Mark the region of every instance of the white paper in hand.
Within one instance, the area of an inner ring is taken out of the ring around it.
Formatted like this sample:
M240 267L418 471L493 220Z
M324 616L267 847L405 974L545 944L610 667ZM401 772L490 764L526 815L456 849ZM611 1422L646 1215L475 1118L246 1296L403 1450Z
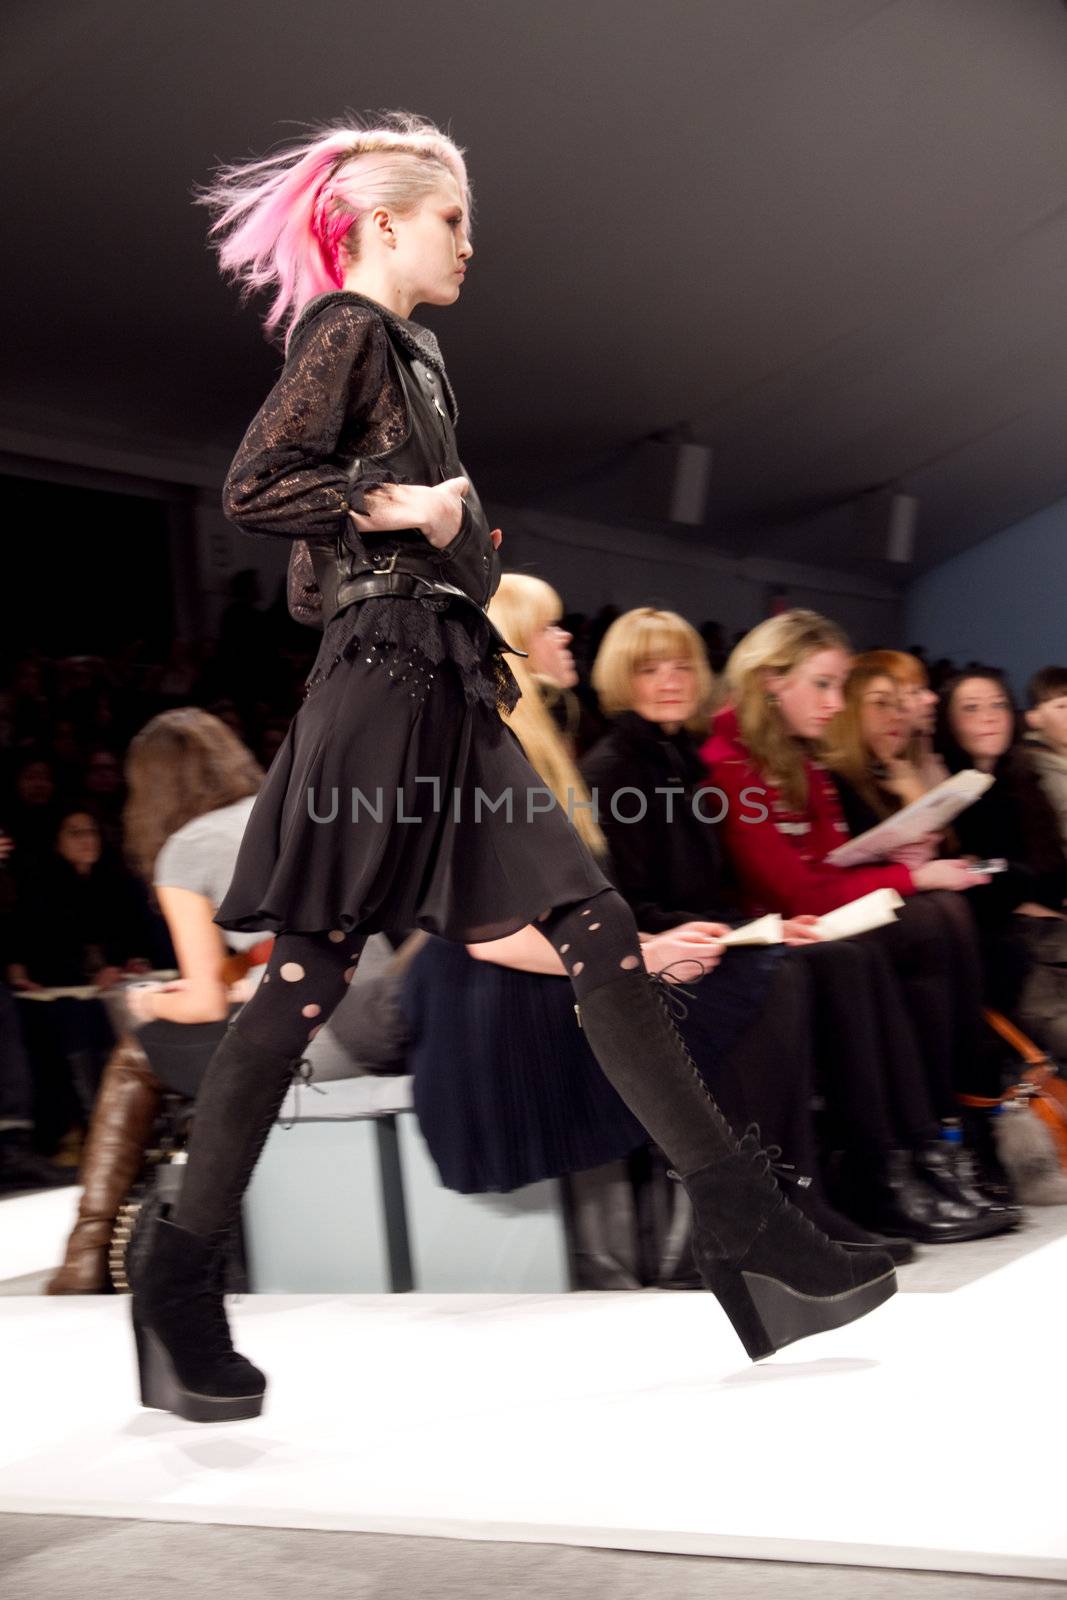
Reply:
M772 913L732 930L721 938L722 945L734 947L778 945L783 942L783 920L780 914Z
M839 846L827 855L826 862L837 867L850 867L888 860L895 851L928 835L940 833L963 811L984 794L994 781L991 775L968 769L955 774L877 826Z
M815 929L823 940L849 937L895 921L897 909L903 905L903 898L894 890L888 887L876 890L820 917Z

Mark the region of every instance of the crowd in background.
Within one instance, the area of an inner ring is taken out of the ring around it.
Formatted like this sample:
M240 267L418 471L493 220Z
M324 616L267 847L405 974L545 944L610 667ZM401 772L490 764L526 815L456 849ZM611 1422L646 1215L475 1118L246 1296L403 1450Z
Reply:
M496 603L503 632L531 651L513 724L532 762L554 792L631 786L653 803L642 828L606 816L582 829L636 913L650 972L677 970L694 942L771 909L786 918L786 946L756 959L733 952L690 994L684 1030L699 1065L735 1122L754 1115L799 1168L815 1168L833 1150L834 1203L828 1166L803 1199L815 1221L860 1249L871 1236L935 1243L985 1235L1018 1222L1018 1207L991 1140L946 1164L964 1090L996 1099L1007 1068L980 1028L990 1006L1023 1023L1053 1056L1067 1056L1067 670L1052 667L1034 677L1025 723L996 670L886 650L856 656L832 622L788 611L729 641L715 621L692 627L655 608L572 616L538 579L506 579ZM136 640L103 657L51 660L33 652L9 664L0 698L0 1186L8 1190L74 1178L109 1056L131 1047L104 1016L88 1026L85 1008L25 1004L61 990L107 992L148 971L180 971L178 933L124 834L130 740L195 706L251 761L238 788L216 792L218 816L246 807L301 701L318 638L275 606L264 610L251 573L237 575L216 645L175 642L164 661ZM648 1159L643 1133L605 1087L574 1028L553 952L536 934L465 950L426 939L404 966L405 1067L415 1072L416 1107L443 1179L457 1190L512 1188L546 1175L567 1175L581 1206L584 1178L618 1159ZM871 826L964 766L989 771L994 786L948 833L852 873L823 865L831 844ZM897 889L907 908L891 938L818 946L815 917L878 886ZM695 826L687 802L710 784L732 799L720 826ZM741 827L739 796L756 785L770 800L763 825ZM509 1048L477 1058L488 1016ZM686 797L680 814L658 816L664 785ZM479 1026L445 1061L439 1042L464 1038L464 1005ZM973 864L1002 857L1007 870L983 876ZM618 1261L590 1281L620 1285ZM529 1041L547 1038L554 1047L534 1063ZM500 1071L510 1050L518 1070Z

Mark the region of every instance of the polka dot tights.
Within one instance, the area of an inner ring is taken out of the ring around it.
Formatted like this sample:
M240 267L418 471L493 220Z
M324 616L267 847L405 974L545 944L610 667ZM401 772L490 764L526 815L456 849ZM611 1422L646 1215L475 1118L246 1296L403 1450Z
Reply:
M576 999L580 1002L591 992L618 977L619 973L641 969L640 943L631 909L615 890L606 890L591 899L551 909L538 917L535 925L557 951L571 980Z
M275 1051L299 1056L338 1006L354 976L366 937L336 930L323 934L281 933L275 940L268 967L257 990L238 1015L235 1026L244 1038Z

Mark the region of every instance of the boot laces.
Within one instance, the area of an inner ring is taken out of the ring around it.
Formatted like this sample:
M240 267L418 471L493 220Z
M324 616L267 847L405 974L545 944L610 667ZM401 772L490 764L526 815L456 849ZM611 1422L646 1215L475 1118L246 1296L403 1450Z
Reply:
M328 1092L314 1082L314 1065L306 1058L300 1058L293 1064L291 1078L294 1094L294 1106L291 1120L281 1123L283 1130L290 1131L300 1119L300 1091L302 1087L311 1089L315 1093L325 1096Z
M675 1018L682 1021L689 1015L689 1008L680 997L684 995L688 1000L697 999L694 990L684 987L680 979L670 980L666 975L675 968L682 967L697 968L696 976L689 976L688 982L697 982L707 971L702 964L694 958L682 958L661 968L657 973L649 974L649 978L664 1009Z
M758 1123L749 1123L740 1142L741 1153L750 1155L763 1173L771 1172L778 1181L792 1183L796 1188L806 1189L812 1185L812 1176L799 1173L795 1164L782 1161L783 1150L776 1144L762 1145Z

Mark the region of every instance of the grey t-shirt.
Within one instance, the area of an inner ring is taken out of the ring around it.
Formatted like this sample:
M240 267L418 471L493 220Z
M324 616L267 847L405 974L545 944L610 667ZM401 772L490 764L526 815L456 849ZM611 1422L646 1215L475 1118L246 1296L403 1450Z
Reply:
M216 909L229 888L242 836L254 803L254 795L202 815L181 827L166 841L157 858L153 879L155 886L179 887L204 896ZM392 952L384 935L370 938L358 965L356 977L327 1025L320 1029L303 1054L312 1063L315 1079L329 1080L361 1075L366 1069L359 1065L363 1036L361 1029L365 985L381 972ZM230 949L245 950L269 936L266 932L243 932L219 929ZM250 984L257 985L266 967L258 966L246 975Z
M157 886L182 888L204 896L216 910L229 887L242 837L256 796L248 796L231 804L206 813L185 824L168 838L158 854L152 881ZM246 951L267 936L263 932L243 932L219 929L227 946L236 951Z

